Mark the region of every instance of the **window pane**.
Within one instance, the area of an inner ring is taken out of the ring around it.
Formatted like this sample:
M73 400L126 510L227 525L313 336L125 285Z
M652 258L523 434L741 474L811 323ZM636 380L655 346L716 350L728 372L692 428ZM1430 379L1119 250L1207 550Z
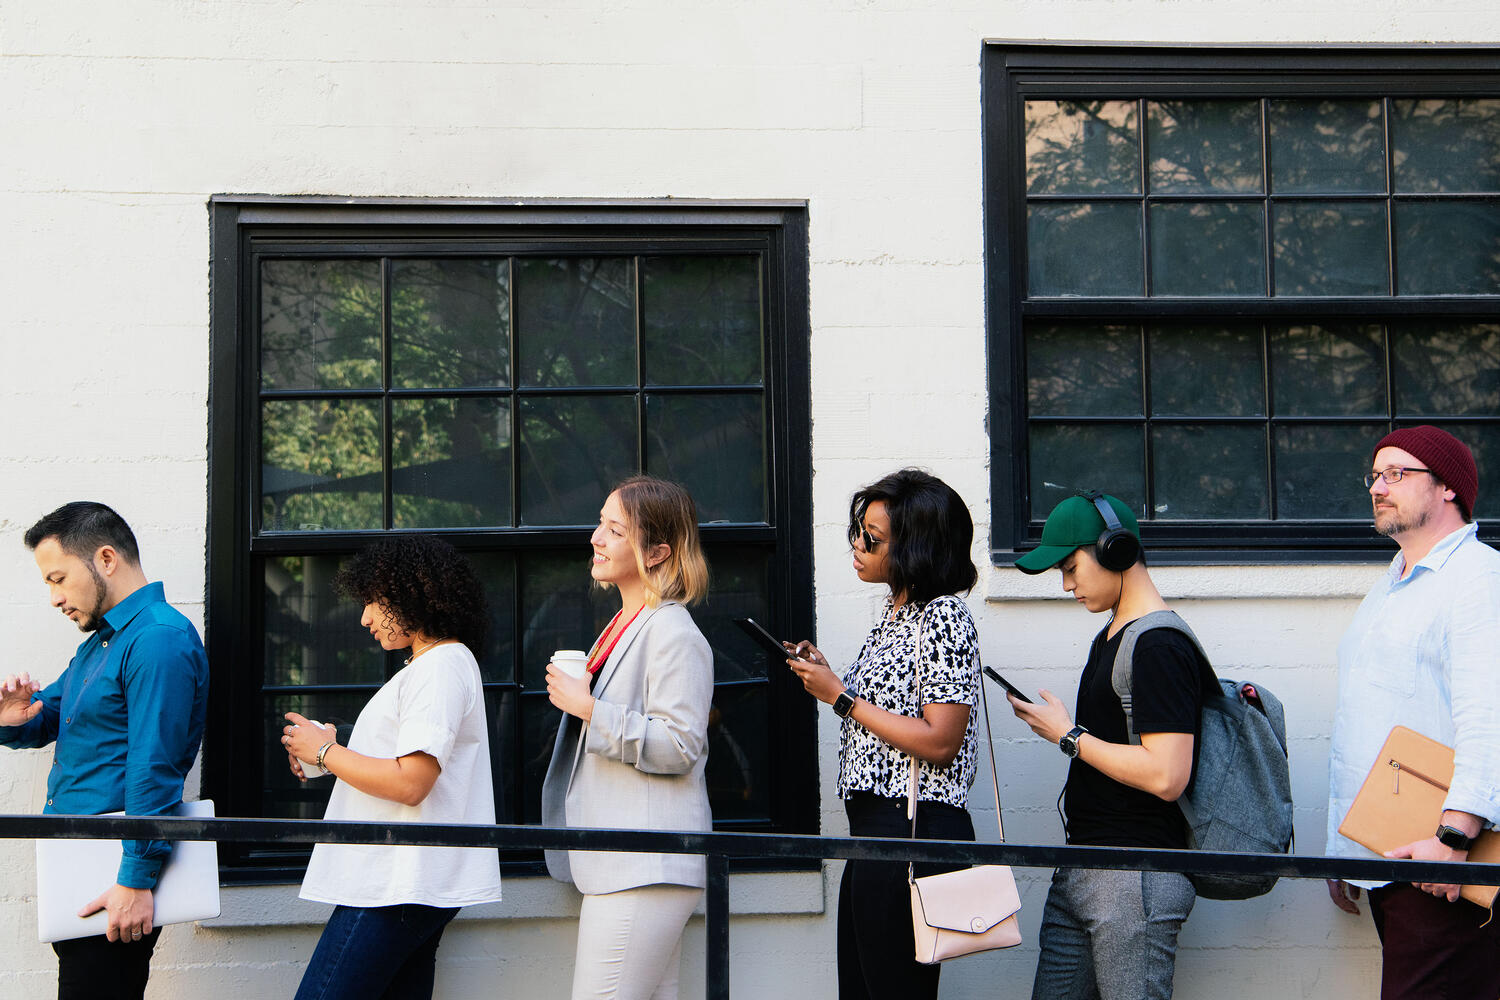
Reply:
M1500 324L1466 324L1436 321L1404 324L1393 329L1393 359L1397 417L1457 415L1500 415Z
M1207 327L1171 326L1151 329L1150 337L1151 406L1153 415L1257 416L1266 414L1260 326Z
M520 801L521 822L538 826L541 821L541 789L555 743L557 729L563 718L561 711L551 704L545 692L526 691L521 695L521 755L520 768L524 789L518 797Z
M296 712L307 718L339 727L341 740L347 741L349 730L376 689L372 687L369 691L332 693L278 694L264 697L261 729L266 735L262 749L262 799L260 816L267 818L322 819L334 783L332 779L320 778L301 783L290 771L286 751L279 742L280 730L286 725L285 712Z
M1259 106L1257 102L1205 101L1147 102L1148 149L1151 193L1256 192L1263 190L1262 151Z
M1142 265L1138 249L1141 245L1141 210L1138 204L1032 204L1028 209L1029 292L1034 296L1140 296L1143 292Z
M769 714L766 684L717 687L709 715L707 760L705 775L713 817L716 822L769 819L767 721Z
M1275 292L1282 296L1373 296L1389 294L1388 271L1386 217L1384 204L1283 202L1274 207L1275 258Z
M1137 416L1144 413L1141 366L1141 346L1138 326L1087 326L1059 325L1030 327L1026 331L1026 363L1029 412L1036 416Z
M519 705L522 696L516 689L487 687L483 693L485 704L497 823L520 823L523 809L518 781L520 769L518 759L523 742L520 730ZM539 797L539 788L534 792Z
M1043 520L1058 502L1083 490L1093 489L1113 495L1129 503L1139 517L1144 517L1144 444L1141 426L1135 425L1097 424L1070 425L1032 424L1030 438L1030 516L1032 520Z
M520 581L521 646L520 679L526 690L544 690L545 670L552 653L559 649L590 649L614 613L620 610L620 599L616 591L595 587L590 574L590 545L582 539L576 548L528 552L520 557L521 574Z
M265 260L260 267L260 324L261 388L267 389L378 388L382 382L380 343L381 307L380 263L372 260Z
M1141 193L1139 141L1136 123L1137 101L1027 101L1025 107L1027 193L1034 194L1114 193L1135 194Z
M1500 480L1500 427L1492 423L1480 424L1444 424L1446 429L1469 447L1474 457L1481 486L1477 496L1475 510L1471 513L1478 518L1500 518L1500 490L1495 489L1493 485Z
M1247 427L1215 425L1191 426L1157 426L1153 428L1154 514L1157 519L1262 519L1270 517L1266 472L1265 435L1261 426Z
M527 386L628 385L638 381L635 352L636 304L633 261L629 258L560 258L552 259L519 259L516 268L516 337L520 383Z
M760 260L752 255L715 257L649 257L643 259L644 311L643 347L646 384L710 385L762 383Z
M521 401L519 476L520 523L526 525L596 524L600 507L613 485L638 469L636 400L631 396L598 397L572 396L526 398Z
M693 495L701 522L766 522L768 518L765 476L766 462L762 397L759 393L739 395L648 395L646 402L646 469L652 474L681 483Z
M382 528L381 404L370 400L320 400L316 401L266 401L261 406L261 528L266 531L314 531Z
M474 527L509 527L511 522L510 406L508 399L465 398L433 399L392 400L393 525L399 528Z
M1391 100L1392 134L1395 189L1399 192L1500 192L1500 99Z
M1276 488L1279 519L1349 519L1370 521L1372 517L1370 497L1359 478L1368 471L1369 446L1383 435L1387 424L1373 425L1348 425L1280 426L1276 428Z
M1277 416L1386 415L1387 408L1383 328L1375 324L1308 324L1270 328L1272 391Z
M703 603L692 608L693 618L714 649L716 680L720 682L762 678L767 676L769 654L750 641L732 620L750 616L775 633L777 627L771 616L771 552L765 548L742 546L711 546L707 553L711 578L710 593ZM785 669L784 662L778 661L769 667ZM790 640L805 638L786 636Z
M1434 295L1451 294L1500 295L1500 204L1492 200L1462 200L1438 202L1403 202L1395 204L1398 289L1401 295Z
M489 614L489 627L483 648L473 651L479 663L482 679L486 682L509 682L515 679L515 599L516 589L515 570L516 556L507 552L465 552L483 586Z
M1265 295L1263 216L1260 204L1220 203L1154 204L1151 209L1152 294L1183 296L1235 295Z
M363 609L351 599L338 596L331 587L333 578L348 556L301 555L268 558L263 562L264 676L267 685L310 685L360 683L381 684L386 678L387 656L360 623Z
M504 386L510 383L510 272L507 258L467 260L393 260L391 266L392 302L392 385L403 388L440 388L474 386Z
M1380 101L1350 100L1276 100L1268 103L1272 191L1281 193L1385 192L1386 188L1386 162L1382 110Z

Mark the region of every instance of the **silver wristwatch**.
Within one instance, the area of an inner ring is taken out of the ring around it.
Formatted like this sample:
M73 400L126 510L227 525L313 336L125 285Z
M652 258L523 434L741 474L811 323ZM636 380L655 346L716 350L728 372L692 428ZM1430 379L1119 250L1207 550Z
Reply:
M1079 751L1078 738L1089 731L1081 725L1076 725L1058 740L1058 744L1063 754L1070 759L1078 757Z

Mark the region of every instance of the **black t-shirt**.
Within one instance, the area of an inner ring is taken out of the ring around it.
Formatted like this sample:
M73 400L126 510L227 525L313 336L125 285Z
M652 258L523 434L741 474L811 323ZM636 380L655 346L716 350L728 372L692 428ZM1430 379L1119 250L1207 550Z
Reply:
M1064 808L1067 819L1067 839L1070 844L1170 848L1187 848L1187 828L1178 805L1113 780L1076 757L1071 763L1064 794ZM1133 722L1136 733L1194 733L1194 762L1196 766L1202 697L1203 662L1191 640L1175 629L1153 628L1141 634L1134 649L1132 682ZM1097 738L1122 745L1130 742L1123 709L1110 679L1124 629L1107 639L1107 627L1095 637L1080 683L1074 719Z

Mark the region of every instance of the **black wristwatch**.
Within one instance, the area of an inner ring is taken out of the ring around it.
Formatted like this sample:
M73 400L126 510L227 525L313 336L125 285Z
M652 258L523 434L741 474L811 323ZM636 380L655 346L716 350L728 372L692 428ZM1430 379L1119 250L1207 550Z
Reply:
M846 689L840 693L832 704L832 709L835 714L841 718L847 718L851 713L855 706L855 700Z
M1440 842L1451 849L1466 851L1470 849L1476 839L1467 835L1457 828L1445 824L1439 826L1435 835Z
M1064 755L1069 758L1076 758L1079 753L1078 738L1089 731L1080 725L1075 725L1071 730L1059 739L1058 744Z

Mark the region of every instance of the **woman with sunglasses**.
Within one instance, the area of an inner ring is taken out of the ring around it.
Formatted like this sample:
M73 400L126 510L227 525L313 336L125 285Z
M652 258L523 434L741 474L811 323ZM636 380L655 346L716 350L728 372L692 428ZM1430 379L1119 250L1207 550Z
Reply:
M977 764L978 637L974 621L959 593L970 590L978 578L970 553L973 536L972 518L959 495L940 480L919 470L905 468L854 493L848 528L855 572L861 581L889 588L883 614L841 679L811 642L798 642L788 663L810 693L842 718L838 786L853 836L911 837L906 802L912 757L919 761L917 835L921 839L973 840L975 833L966 807ZM852 860L846 863L840 888L837 937L839 998L936 998L940 967L916 963L905 863ZM918 866L918 875L936 874L954 866Z
M713 688L713 654L686 607L708 593L708 571L699 540L696 509L690 494L676 484L642 475L625 481L606 498L592 539L591 575L596 584L616 589L622 606L591 648L585 675L577 678L552 662L546 670L550 701L565 713L541 793L544 826L709 831L711 816L704 774ZM707 881L703 855L571 851L547 851L548 872L583 892L572 992L573 999L673 1000L677 997L682 933Z

